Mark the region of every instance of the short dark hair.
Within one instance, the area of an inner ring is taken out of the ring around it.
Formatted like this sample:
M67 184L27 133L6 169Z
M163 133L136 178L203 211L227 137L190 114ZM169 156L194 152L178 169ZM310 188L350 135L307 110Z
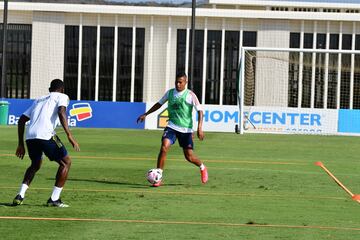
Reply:
M178 72L176 75L176 79L183 77L187 77L186 73L184 72Z
M50 86L49 91L52 92L59 90L63 88L64 88L64 82L62 80L58 79L54 79L53 81L52 79Z

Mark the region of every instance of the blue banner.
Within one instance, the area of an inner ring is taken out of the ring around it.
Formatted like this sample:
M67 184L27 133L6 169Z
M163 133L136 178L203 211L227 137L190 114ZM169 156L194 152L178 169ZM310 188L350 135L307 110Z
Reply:
M136 121L137 117L145 112L146 104L144 103L116 102L90 101L71 101L67 109L68 117L68 123L70 127L106 128L125 128L144 129L144 123L137 124ZM31 106L34 100L26 99L5 99L10 103L9 108L9 112L8 125L17 125L18 119L27 108Z
M339 112L338 132L343 133L360 133L360 110L354 110L344 109L340 109Z

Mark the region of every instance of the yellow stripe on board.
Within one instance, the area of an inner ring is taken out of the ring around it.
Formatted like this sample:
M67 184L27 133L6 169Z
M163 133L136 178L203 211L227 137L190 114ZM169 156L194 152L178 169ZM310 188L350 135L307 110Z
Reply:
M71 116L73 116L79 114L92 112L91 109L92 108L86 107L83 107L79 108L71 109L69 112Z
M247 161L239 160L241 161L233 160L215 160L203 159L204 162L221 163L229 163L250 164L259 164L280 165L299 165L303 166L307 165L311 165L314 163L308 163L288 162L274 162L268 161L270 162L260 161ZM71 156L73 159L95 159L116 160L154 160L153 158L141 157L116 157L96 156L73 156L75 155ZM13 154L0 154L0 156L15 157L15 155ZM183 161L185 160L179 159L174 159L170 158L167 160L174 161Z
M360 228L337 227L331 226L310 226L286 225L264 224L251 224L233 223L211 222L202 222L180 221L168 221L146 220L137 220L115 219L109 219L87 218L50 218L38 217L4 216L0 216L0 219L7 220L24 220L47 221L72 221L95 222L103 222L126 223L144 223L149 224L186 225L210 225L214 226L237 227L256 227L277 228L281 228L304 229L308 229L331 230L356 231L360 231Z

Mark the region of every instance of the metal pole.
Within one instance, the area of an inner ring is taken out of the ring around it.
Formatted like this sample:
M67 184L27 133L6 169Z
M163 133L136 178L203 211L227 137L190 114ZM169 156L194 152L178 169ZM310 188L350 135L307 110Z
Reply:
M189 65L190 67L190 77L188 87L189 85L189 89L193 90L193 85L194 67L194 63L195 39L195 14L196 4L196 0L192 0L192 8L191 27L191 39L190 43L191 49Z
M4 98L5 96L5 90L6 74L7 70L6 65L6 58L7 40L7 24L8 6L8 0L4 0L3 22L3 43L2 62L2 69L1 88L1 94L0 98Z

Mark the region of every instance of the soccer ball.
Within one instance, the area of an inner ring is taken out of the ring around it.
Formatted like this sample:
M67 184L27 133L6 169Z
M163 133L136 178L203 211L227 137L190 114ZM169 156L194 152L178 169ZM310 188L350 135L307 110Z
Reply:
M146 177L148 181L152 184L155 184L161 181L162 179L162 170L158 168L154 169L150 169L147 173Z

